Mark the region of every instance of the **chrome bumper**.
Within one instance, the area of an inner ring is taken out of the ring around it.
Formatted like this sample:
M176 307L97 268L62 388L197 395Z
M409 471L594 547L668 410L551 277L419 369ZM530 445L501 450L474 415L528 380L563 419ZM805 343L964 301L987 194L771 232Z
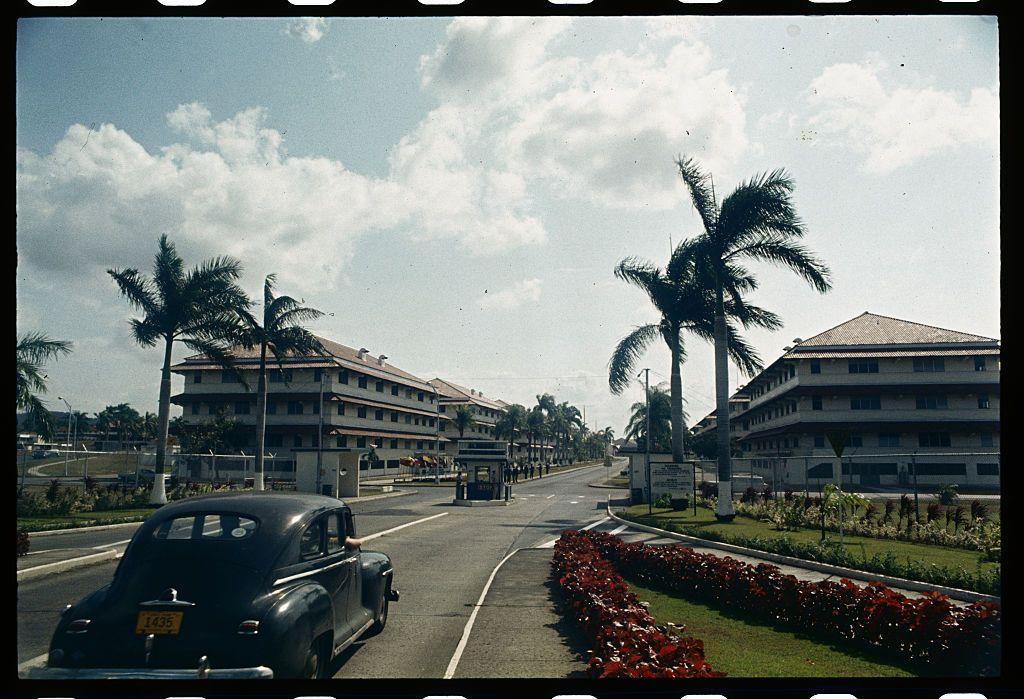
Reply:
M273 679L273 673L270 668L263 666L240 668L208 669L202 674L194 669L132 668L53 668L42 666L29 669L25 676L28 679L66 680L115 679L144 679L167 680L210 679Z

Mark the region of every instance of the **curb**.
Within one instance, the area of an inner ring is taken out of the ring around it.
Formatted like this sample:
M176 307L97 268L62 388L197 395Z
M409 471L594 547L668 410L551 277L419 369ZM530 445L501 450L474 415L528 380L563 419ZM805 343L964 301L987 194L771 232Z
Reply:
M628 485L626 486L617 486L594 483L590 483L592 484L588 484L588 487L604 489L625 490L629 489Z
M390 492L367 496L362 496L354 498L342 498L347 503L349 502L357 504L363 502L367 502L375 500L402 496L407 495L411 495L412 491L397 490Z
M614 514L609 503L607 507L608 515L617 522L632 528L704 547L748 556L795 567L869 582L876 581L884 583L888 586L921 592L939 592L951 598L969 602L982 601L1000 603L1000 597L986 594L863 571L761 551L727 543L708 540L668 531L626 520Z
M114 524L68 528L69 529L52 529L34 532L29 532L30 538L61 534L97 532L122 528L133 526L138 527L144 520Z
M97 553L42 565L17 571L17 582L23 582L54 574L66 572L75 569L105 562L120 557L123 553L115 549L108 549Z

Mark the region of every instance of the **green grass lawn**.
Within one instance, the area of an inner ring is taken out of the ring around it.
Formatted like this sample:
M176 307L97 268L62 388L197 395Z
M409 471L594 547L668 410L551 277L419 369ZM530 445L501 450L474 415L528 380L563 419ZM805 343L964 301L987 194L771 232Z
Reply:
M69 457L68 468L69 476L81 477L87 463L89 475L106 475L129 472L134 473L136 469L138 457L134 454L112 454L107 453L77 459ZM43 474L49 476L64 476L64 456L54 458L35 460L30 458L27 462L28 468L39 467ZM17 471L20 476L23 466L22 459L17 461Z
M772 529L769 523L738 515L731 523L718 522L710 509L699 506L695 517L692 508L678 512L661 508L653 508L653 515L649 516L647 505L634 505L627 509L627 514L644 518L642 522L660 528L665 522L671 522L681 529L681 533L699 537L705 532L713 532L725 536L768 537L777 538L788 537L792 540L805 543L817 543L820 539L820 530L804 529L794 532L783 532ZM981 556L980 552L969 550L858 536L845 536L844 541L847 549L857 557L892 553L901 560L908 559L941 566L961 566L970 571L976 571ZM997 563L982 563L982 570L996 569ZM838 539L838 533L826 532L827 537Z
M643 601L650 603L649 612L661 624L669 622L684 626L683 635L695 637L704 641L705 657L714 669L735 677L913 677L915 672L891 663L880 657L873 657L855 650L848 650L835 645L812 640L801 634L749 622L704 605L693 603L629 582L630 589Z
M140 508L94 512L83 512L66 515L57 515L50 517L39 517L17 518L17 525L19 529L23 527L30 531L42 531L52 529L74 528L86 526L96 526L111 523L119 523L125 521L141 521L147 517L155 511L155 507Z

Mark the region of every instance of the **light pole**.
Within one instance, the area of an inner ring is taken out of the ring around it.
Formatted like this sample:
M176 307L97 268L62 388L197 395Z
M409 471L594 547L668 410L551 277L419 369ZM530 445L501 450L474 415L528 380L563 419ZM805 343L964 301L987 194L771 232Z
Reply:
M71 437L72 406L62 397L58 397L66 406L68 410L68 424L67 428L66 439L70 441ZM64 470L64 476L69 477L68 449L65 449Z
M440 433L439 404L439 395L435 386L433 390L434 394L435 424L435 436L434 451L435 461L434 465L435 475L435 485L440 483L439 473L440 465Z
M320 374L319 391L318 420L317 449L316 494L322 494L322 445L323 423L323 403L324 381L324 373L322 370Z
M648 506L649 514L652 514L652 502L653 498L652 493L651 472L650 465L651 443L650 406L649 381L649 376L650 368L642 369L645 376L645 402L646 406L645 411L646 428L645 437L645 468Z

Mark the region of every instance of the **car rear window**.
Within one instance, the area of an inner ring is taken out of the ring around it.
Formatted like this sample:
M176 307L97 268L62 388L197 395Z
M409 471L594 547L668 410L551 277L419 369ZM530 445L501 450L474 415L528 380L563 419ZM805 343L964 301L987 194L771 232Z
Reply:
M162 523L154 530L153 538L159 540L242 540L251 536L257 530L257 522L251 518L229 513L204 513L173 518Z

